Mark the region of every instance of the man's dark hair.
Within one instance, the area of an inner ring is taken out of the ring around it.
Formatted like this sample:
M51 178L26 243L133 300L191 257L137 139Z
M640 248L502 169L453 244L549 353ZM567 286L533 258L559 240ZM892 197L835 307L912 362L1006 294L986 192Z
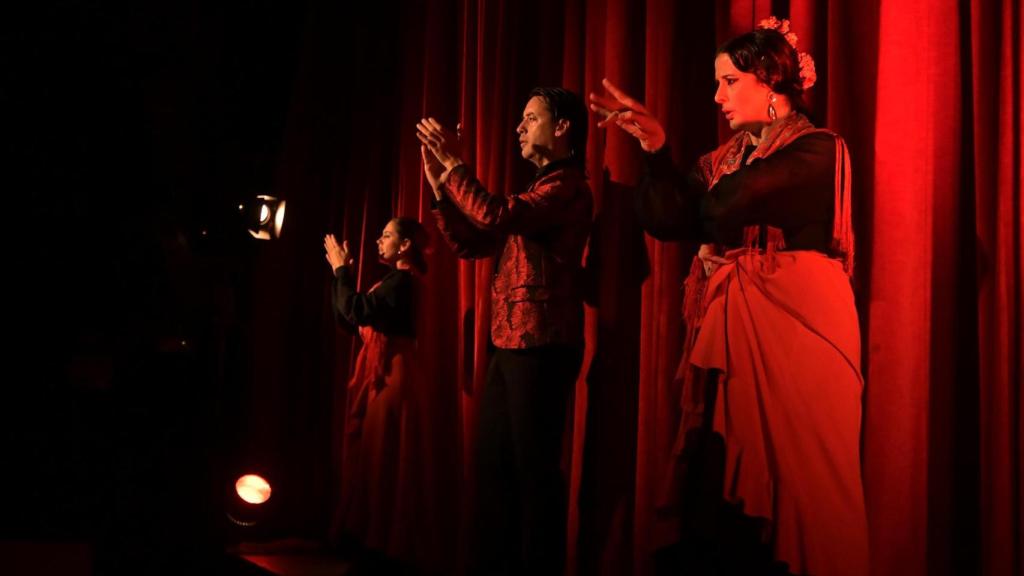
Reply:
M554 122L563 118L569 122L569 140L570 152L572 160L582 166L586 164L586 151L588 135L588 125L589 117L586 106L580 96L568 90L558 87L536 87L530 93L528 99L539 97L544 100L551 113Z

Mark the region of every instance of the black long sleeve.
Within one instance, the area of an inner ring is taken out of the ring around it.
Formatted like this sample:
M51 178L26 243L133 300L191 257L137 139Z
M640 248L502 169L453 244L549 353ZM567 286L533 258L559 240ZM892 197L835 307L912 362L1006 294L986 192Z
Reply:
M357 292L350 267L342 266L335 270L332 297L334 311L337 321L352 326L370 326L386 335L414 336L414 281L410 272L403 270L392 270L382 278L379 285L373 290L363 293Z
M830 251L835 188L835 136L824 132L815 132L800 137L767 158L758 159L731 174L722 177L711 190L706 191L695 170L683 178L672 166L667 151L660 151L648 158L648 175L637 190L637 209L641 224L651 235L664 240L686 239L716 243L729 247L742 246L745 226L764 224L782 229L788 250L816 250L826 253ZM751 147L744 154L745 159L755 148Z
M663 241L682 240L698 240L700 233L700 201L706 190L698 180L694 170L684 175L675 169L667 146L647 156L646 169L634 198L635 211L640 224L651 236Z

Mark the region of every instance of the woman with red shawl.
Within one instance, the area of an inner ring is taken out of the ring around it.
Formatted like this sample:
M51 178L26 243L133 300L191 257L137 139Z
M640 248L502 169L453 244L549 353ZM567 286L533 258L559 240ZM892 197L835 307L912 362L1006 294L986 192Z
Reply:
M599 126L615 125L637 138L647 157L648 172L637 193L637 213L645 230L660 240L693 240L703 243L687 278L684 311L688 332L680 370L682 414L677 442L673 505L682 517L683 537L704 543L688 548L701 557L688 573L773 573L861 575L869 573L867 531L859 451L863 384L858 319L849 277L853 270L849 160L844 140L834 133L814 127L802 113L804 90L814 83L813 60L795 49L796 37L789 30L789 22L771 19L720 47L715 61L716 101L736 134L718 149L701 157L693 169L681 175L673 165L662 126L642 105L605 80L610 97L591 94L591 107L601 118ZM686 504L710 476L715 479L716 499L725 501L710 517L699 513L708 503ZM763 566L729 542L744 529L768 549Z

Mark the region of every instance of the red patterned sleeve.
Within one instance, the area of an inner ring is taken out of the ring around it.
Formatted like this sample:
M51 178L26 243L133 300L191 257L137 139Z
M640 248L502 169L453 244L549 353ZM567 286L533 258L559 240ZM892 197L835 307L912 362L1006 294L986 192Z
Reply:
M478 228L451 202L446 199L434 204L432 211L441 233L446 242L457 256L464 259L472 259L483 258L495 255L499 240L499 234Z
M504 234L520 234L527 235L543 231L563 224L565 211L573 202L577 201L580 190L578 179L566 173L554 173L537 181L527 192L518 195L502 196L489 193L474 175L464 165L454 169L447 178L446 187L450 198L462 213L479 229Z

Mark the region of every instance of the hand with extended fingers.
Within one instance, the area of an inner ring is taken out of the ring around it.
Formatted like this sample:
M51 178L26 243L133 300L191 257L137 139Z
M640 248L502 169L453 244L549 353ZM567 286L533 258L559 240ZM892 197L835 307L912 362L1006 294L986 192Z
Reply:
M462 163L458 155L458 137L446 129L435 119L431 117L422 119L417 124L417 137L448 170Z
M344 265L351 265L354 261L349 250L347 241L343 241L341 245L338 244L333 234L326 234L324 241L324 245L326 253L326 258L331 267L332 271Z
M655 152L664 145L666 138L664 130L660 124L641 103L623 92L608 80L603 78L602 83L611 97L590 93L590 108L601 117L596 126L602 128L614 124L636 138L644 151Z
M440 180L446 170L444 166L428 148L425 144L421 144L421 153L424 173L434 192L435 197L439 202L442 197L441 184Z
M421 142L421 152L424 164L424 171L431 185L436 191L442 175L447 171L463 163L458 154L458 137L447 130L435 118L424 118L416 125L417 131L416 136Z

